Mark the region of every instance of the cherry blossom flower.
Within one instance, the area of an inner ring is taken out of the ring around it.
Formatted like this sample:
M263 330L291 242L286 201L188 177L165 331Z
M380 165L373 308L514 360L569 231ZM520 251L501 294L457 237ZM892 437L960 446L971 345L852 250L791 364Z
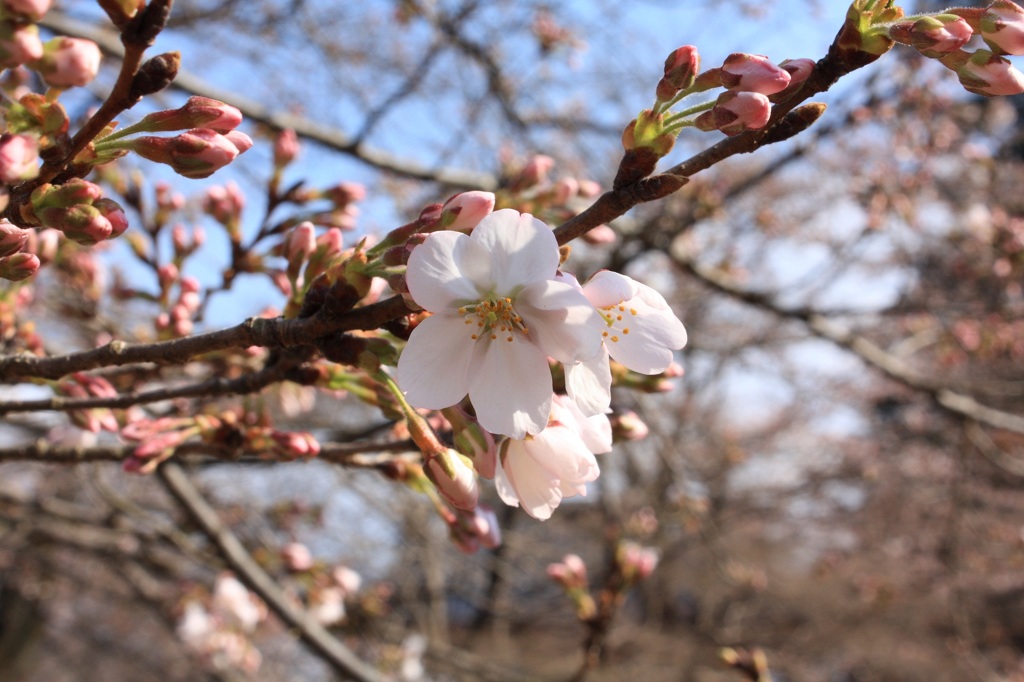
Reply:
M538 434L521 440L507 439L501 443L498 467L495 478L496 489L502 500L510 506L521 506L531 516L540 520L547 520L565 497L586 496L586 484L598 478L600 471L594 455L611 451L612 442L611 427L606 415L600 414L587 418L571 400L563 396L554 396L548 427Z
M547 357L569 364L589 359L600 353L602 320L578 288L555 278L559 262L558 245L551 230L533 216L504 208L485 217L469 236L448 230L432 233L410 255L406 278L412 300L433 314L416 326L398 363L397 378L411 405L438 410L458 403L468 394L484 429L517 438L543 431L551 409L552 381Z
M650 287L621 274L609 271L600 271L582 287L582 291L604 320L604 327L601 332L604 351L590 360L566 366L566 389L586 415L606 412L610 402L611 375L608 360L609 356L629 369L642 374L653 375L664 371L673 363L673 351L685 346L687 339L685 328L661 295Z

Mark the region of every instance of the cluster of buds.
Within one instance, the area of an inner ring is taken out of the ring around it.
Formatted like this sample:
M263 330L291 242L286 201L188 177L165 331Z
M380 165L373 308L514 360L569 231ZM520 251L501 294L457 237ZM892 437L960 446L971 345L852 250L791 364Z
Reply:
M43 184L35 189L30 196L31 220L38 225L59 230L69 239L81 244L90 245L119 236L128 228L128 221L122 208L115 201L103 197L103 190L95 183L75 178L62 185Z
M624 588L628 588L645 579L652 573L658 562L658 553L654 548L644 547L629 541L620 542L616 549L615 556L616 568L621 575Z
M365 253L369 262L365 271L370 275L383 278L396 292L404 296L414 309L419 309L408 295L408 288L405 281L405 267L413 249L423 241L428 233L443 230L469 232L485 217L493 211L496 199L494 193L481 191L468 191L454 195L445 202L431 204L425 207L414 221L394 229Z
M177 448L194 436L209 435L214 434L221 426L221 421L217 418L204 415L198 415L194 417L164 417L155 419L145 418L134 420L123 427L120 432L120 436L127 441L139 443L131 456L122 462L125 471L136 473L152 473L161 462L172 456Z
M595 617L597 613L596 603L589 590L589 583L586 565L578 555L568 553L561 562L549 564L546 571L548 576L563 589L573 605L578 619L585 622Z
M156 328L162 338L179 338L191 334L194 328L193 319L201 307L200 284L195 278L188 276L181 277L177 265L170 263L160 267L157 274L161 290L160 300L166 304L170 304L168 310L159 314L155 322ZM178 297L172 305L169 298L171 288L176 283L178 287Z
M449 530L449 537L454 546L467 555L477 552L481 547L488 549L495 549L501 545L502 539L500 527L494 510L489 506L479 503L473 510L468 511L457 509L453 511L444 508L442 515L443 520L447 523Z
M35 136L28 134L2 134L0 138L0 183L7 185L13 185L23 181L35 178L39 172L39 145L38 140Z
M12 281L20 281L32 276L37 272L41 264L40 258L28 248L30 237L35 232L19 228L6 221L0 221L0 278Z
M41 59L44 53L44 48L39 36L39 31L34 22L38 22L50 8L51 0L3 0L0 4L0 68L9 69Z
M98 161L105 162L132 151L151 161L167 164L178 174L195 179L204 178L230 163L240 154L251 148L253 142L247 135L236 129L243 117L237 108L209 98L194 96L178 109L155 112L146 116L139 122L101 138L93 145L93 153ZM140 133L169 132L185 131L171 138L151 135L130 136Z
M231 240L236 243L241 240L241 218L245 205L245 195L232 180L222 186L215 186L208 188L203 199L202 205L204 212L212 217L219 223L225 227Z
M296 203L305 204L314 201L329 201L330 207L325 210L317 210L303 217L315 224L330 228L336 228L347 231L355 230L360 211L357 203L365 199L366 195L366 188L360 183L343 181L329 187L320 189L299 190L289 193L288 198Z
M730 136L765 127L770 118L772 102L784 99L797 90L813 71L814 63L806 59L787 60L780 64L775 64L763 56L743 53L730 54L721 66L700 72L700 54L695 46L687 45L676 49L665 59L663 75L656 88L654 107L641 112L623 131L622 142L625 154L614 183L615 188L627 186L652 173L658 160L670 152L680 131L689 126L704 131L718 131ZM717 88L726 89L716 99L687 106L674 113L670 110L687 98Z
M1004 55L1024 56L1024 9L1009 0L997 0L983 8L952 8L941 13L910 17L888 26L888 36L894 41L914 47L925 56L937 60L955 73L966 90L975 94L986 96L1014 95L1024 93L1024 76ZM989 48L970 51L963 49L974 35L979 35Z
M93 42L87 39L67 37L56 37L43 44L41 54L27 63L28 67L39 73L47 84L54 88L64 89L84 86L92 82L98 72L101 60L100 48Z
M496 198L498 208L512 208L522 213L529 213L550 224L557 224L566 221L590 205L592 199L601 194L601 187L596 181L564 175L556 179L548 178L555 162L551 157L544 155L534 155L520 166L507 166L501 175L506 178ZM602 225L582 235L584 240L593 244L612 243L616 238L614 231L606 225ZM481 219L478 215L473 222L474 226ZM464 231L463 227L449 228Z
M66 380L57 383L54 387L55 394L72 398L115 398L119 396L115 388L104 377L77 372L73 374ZM69 411L69 415L73 423L85 430L94 433L104 430L116 433L121 427L110 408L90 408Z
M176 630L178 637L216 669L236 668L254 674L261 664L261 655L249 638L257 626L266 619L268 613L265 604L230 573L223 573L218 577L211 595L205 597L198 594L189 597L183 603Z

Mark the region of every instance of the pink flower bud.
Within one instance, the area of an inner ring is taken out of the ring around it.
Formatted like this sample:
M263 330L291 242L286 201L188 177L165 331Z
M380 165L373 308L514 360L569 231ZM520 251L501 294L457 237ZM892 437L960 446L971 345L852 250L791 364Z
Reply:
M802 58L796 59L787 59L780 63L779 67L786 71L790 76L790 83L786 90L790 90L798 86L807 80L813 72L815 65L814 60Z
M290 542L281 549L281 556L288 570L295 572L302 572L310 570L314 566L314 561L310 550L303 544L296 542Z
M252 140L246 135L238 131L230 131L225 136L208 128L196 128L170 138L165 137L145 136L134 138L125 142L125 146L148 160L169 165L178 174L193 179L205 178L230 163L240 154L252 147Z
M41 264L39 259L36 255L24 252L20 252L6 257L0 258L0 278L12 281L20 281L32 276L37 272Z
M987 44L995 50L1010 55L1024 55L1024 9L1009 0L997 0L989 5L982 17L980 23L980 33Z
M552 202L556 205L563 206L569 201L577 196L579 192L579 183L575 178L568 177L560 179L556 182L553 189Z
M287 432L273 431L270 435L276 444L279 453L287 457L296 458L314 457L320 453L320 446L318 442L311 434L304 432Z
M560 563L551 563L547 568L547 573L550 578L567 590L582 590L588 588L588 579L586 565L580 557L574 554L567 554Z
M242 121L242 114L237 108L215 99L199 96L194 96L189 98L185 104L178 109L158 111L147 115L137 124L131 127L134 132L168 132L199 128L209 129L224 134L235 129Z
M203 203L203 210L220 223L225 224L234 223L238 221L245 206L245 197L235 182L231 181L224 186L216 186L208 188Z
M764 94L747 91L728 91L720 95L713 109L698 116L695 123L698 128L705 131L718 130L729 136L733 136L745 131L764 127L771 116L771 103Z
M470 416L458 406L442 409L442 413L452 426L454 443L459 452L469 458L478 474L487 479L493 479L495 474L497 461L497 451L492 434L480 426L476 419Z
M298 137L295 131L289 128L280 131L275 139L273 151L274 157L274 166L277 168L282 168L292 162L298 155L300 149L300 145Z
M442 209L441 224L443 229L467 232L473 228L486 216L492 212L495 204L495 196L492 192L476 191L467 191L455 195L446 202Z
M936 58L960 49L973 37L973 30L968 22L958 16L948 15L922 17L912 22L899 22L889 27L889 35L895 40L912 46L926 56Z
M1014 95L1024 93L1024 75L1018 70L1006 59L986 50L978 50L957 69L958 78L965 89L972 93L987 96Z
M614 243L617 239L617 235L613 228L605 224L601 224L591 229L582 236L583 241L593 245L601 245Z
M495 511L490 506L479 504L474 512L473 526L481 545L488 549L495 549L501 545L502 541L501 531Z
M451 504L458 509L470 511L476 507L479 495L479 491L474 470L453 450L445 449L428 459L424 465L424 471L429 479L433 482L439 493Z
M625 582L629 584L633 584L646 578L652 573L658 562L658 555L655 549L638 545L632 542L622 542L616 550L616 559Z
M0 182L7 184L15 184L21 181L37 177L39 171L38 142L34 137L27 135L21 135L3 134L0 138Z
M601 192L600 184L592 180L579 180L579 185L578 192L581 197L590 198L598 196Z
M321 192L322 196L332 202L336 207L343 208L352 203L362 201L366 196L366 187L360 183L350 182L341 182Z
M5 20L0 22L0 68L13 68L40 59L43 55L44 49L38 33L38 28L33 24L23 24Z
M116 202L103 198L101 188L93 183L79 179L73 179L60 186L45 184L34 190L30 198L33 211L43 226L58 229L74 241L88 245L116 236L126 229L127 221L122 209Z
M348 567L339 565L332 572L332 577L334 581L343 591L347 595L352 595L359 591L362 584L362 578L358 572Z
M722 85L728 89L734 91L752 92L764 95L770 95L784 90L790 84L790 76L788 72L771 62L765 56L742 53L733 53L727 57L721 68Z
M29 239L30 230L20 228L12 224L5 220L0 220L0 257L6 257L23 250L27 244Z
M628 410L620 414L612 416L610 420L612 427L614 438L629 441L638 441L646 438L649 434L649 428L645 422L632 410Z
M546 181L547 175L554 166L554 159L545 155L534 155L525 165L511 184L512 191L522 191L540 184Z
M46 13L52 4L52 0L2 0L2 7L5 13L17 15L27 21L32 22L38 22Z
M40 73L47 84L56 88L81 87L91 82L97 75L101 58L100 50L94 42L79 38L57 37L44 44L43 55L28 66Z
M51 229L43 229L38 231L32 230L29 231L28 240L26 251L37 255L42 264L50 262L55 258L58 250L61 233L57 230Z
M666 59L664 65L664 75L658 84L656 93L659 100L666 101L675 96L678 92L691 86L699 69L700 59L697 48L691 45L687 45L676 49Z
M111 229L107 239L115 238L122 234L129 226L127 217L122 208L113 200L106 198L102 198L93 202L93 205L99 212L101 216L109 222Z
M306 221L293 228L286 238L284 243L283 256L288 260L290 272L295 271L291 274L297 274L299 267L316 251L317 245L314 225L310 221Z
M166 291L179 279L179 269L175 263L167 263L158 267L157 274L161 290Z

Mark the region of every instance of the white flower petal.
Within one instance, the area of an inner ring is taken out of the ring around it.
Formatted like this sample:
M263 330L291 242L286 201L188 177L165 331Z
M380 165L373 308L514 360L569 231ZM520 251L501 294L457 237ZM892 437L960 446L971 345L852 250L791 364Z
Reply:
M451 231L441 231L429 235L424 243L415 248L409 258L406 279L412 299L425 309L434 312L457 307L463 303L478 300L481 294L480 287L484 286L484 292L490 288L490 279L487 274L490 264L489 256L485 250L464 234Z
M613 437L611 424L607 416L603 413L589 416L585 415L575 401L564 396L555 396L554 403L564 410L562 414L569 413L573 419L575 427L584 444L591 453L598 454L610 452L613 444Z
M485 217L471 233L471 238L489 254L492 278L495 284L495 292L500 296L511 296L521 286L554 277L560 260L557 242L550 228L529 214L521 214L511 209L500 209Z
M637 282L629 277L613 271L603 270L594 274L583 287L583 292L593 306L601 308L615 305L629 300L637 295Z
M500 463L500 469L514 492L516 498L526 512L535 518L542 520L548 519L560 503L562 498L558 480L527 451L528 441L512 441L504 448Z
M673 350L682 348L687 340L684 326L669 309L659 310L651 307L644 301L638 298L626 303L638 313L632 317L628 334L616 334L617 342L606 338L606 346L612 358L634 371L645 374L656 374L663 371L670 365L674 358Z
M603 347L593 359L564 366L566 388L569 395L586 417L606 413L610 407L610 392L612 380L607 351Z
M469 394L481 426L489 431L521 439L528 433L536 435L546 427L551 406L552 381L546 355L528 340L518 335L511 343L500 333L497 339L483 338L476 344L469 381Z
M414 330L399 359L397 371L397 380L412 406L429 409L440 409L456 404L467 394L469 386L468 370L476 342L460 316L452 313L440 313L424 319Z
M605 327L603 321L583 294L568 284L552 280L547 280L524 287L515 301L515 309L523 319L534 342L548 355L563 363L571 363L592 358L600 352L601 342L601 333Z

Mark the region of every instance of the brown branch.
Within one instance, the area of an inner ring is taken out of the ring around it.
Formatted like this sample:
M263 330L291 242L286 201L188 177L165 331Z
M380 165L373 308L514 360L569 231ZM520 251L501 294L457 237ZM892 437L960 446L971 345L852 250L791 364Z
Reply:
M346 331L374 329L409 312L401 298L395 297L371 305L355 309L333 319L318 316L300 319L276 319L251 318L233 327L174 340L137 344L116 340L94 350L42 358L26 354L0 357L0 383L8 383L21 378L57 379L71 373L104 367L149 362L160 365L183 364L202 354L235 348L258 346L269 348L289 348L303 346L318 338Z
M264 601L290 628L294 628L301 639L315 652L341 674L362 682L379 682L383 679L377 670L361 660L349 649L302 609L295 606L278 585L253 559L238 539L220 519L215 511L179 466L172 462L166 462L157 471L166 488L216 546L227 564L247 587L261 597Z
M79 464L89 462L120 462L131 457L137 446L118 444L94 446L70 446L56 445L41 439L35 442L0 449L0 463L7 461L29 461L58 464ZM395 461L419 461L421 456L411 440L387 442L322 443L320 455L314 458L352 468L379 468ZM173 456L178 458L197 456L203 457L198 461L249 461L269 464L296 461L292 459L268 459L255 452L250 457L206 443L190 442L177 447Z
M306 373L276 365L232 379L220 378L180 386L159 388L147 391L133 391L113 397L100 397L78 398L59 396L44 399L0 402L0 415L22 412L65 411L98 408L124 409L128 407L179 398L185 398L251 394L279 381L287 380L305 383Z

